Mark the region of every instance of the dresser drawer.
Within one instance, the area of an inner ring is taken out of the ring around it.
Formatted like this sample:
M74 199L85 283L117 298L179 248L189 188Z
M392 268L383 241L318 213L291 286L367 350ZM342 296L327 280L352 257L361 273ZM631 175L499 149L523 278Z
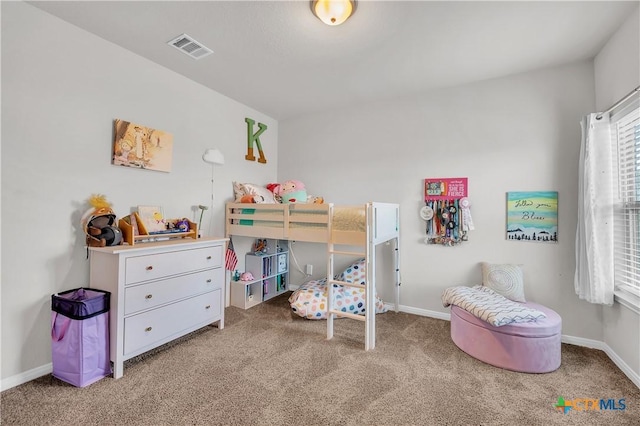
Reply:
M185 330L195 330L194 325L204 324L215 321L221 317L221 288L213 291L153 310L129 317L124 319L124 355L150 348L183 334Z
M133 286L129 286L125 288L125 309L124 314L128 315L143 310L148 309L180 299L189 297L218 288L221 288L224 281L224 272L222 268L218 268L203 271Z
M222 266L223 258L222 256L223 246L213 246L211 247L193 249L130 257L125 260L125 285L161 278L169 276Z

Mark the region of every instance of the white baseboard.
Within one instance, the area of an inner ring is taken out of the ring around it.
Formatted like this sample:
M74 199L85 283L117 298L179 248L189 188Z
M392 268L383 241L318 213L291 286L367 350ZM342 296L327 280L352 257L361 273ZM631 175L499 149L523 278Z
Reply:
M20 374L9 377L0 381L0 391L4 391L6 390L25 383L43 376L52 373L52 363L51 363L38 367Z
M632 368L623 360L607 345L603 344L604 348L602 349L623 373L640 389L640 374L634 372Z
M439 319L450 321L450 313L445 313L441 312L422 309L403 305L398 305L398 311L412 314ZM385 303L385 306L391 311L395 310L395 305L390 303Z
M595 340L582 338L566 335L562 335L562 342L565 343L583 347L602 350L604 351L604 346L607 346L603 342Z
M562 343L572 344L578 346L602 350L627 377L640 389L640 374L636 373L625 361L616 354L610 346L603 342L571 336L562 335Z

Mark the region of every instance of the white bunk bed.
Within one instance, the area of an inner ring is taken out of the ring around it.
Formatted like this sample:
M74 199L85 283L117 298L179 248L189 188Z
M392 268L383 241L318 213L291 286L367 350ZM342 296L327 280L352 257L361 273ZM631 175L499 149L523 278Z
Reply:
M328 255L327 260L327 338L332 339L334 330L333 320L337 317L345 317L365 321L365 350L375 349L375 297L376 245L389 242L394 243L393 260L395 272L394 309L398 312L400 278L399 267L399 204L370 202L362 205L352 206L335 206L331 204L260 204L226 203L226 237L241 236L257 238L266 238L327 244ZM334 280L334 258L337 255L364 257L366 264L365 301L366 307L365 315L355 315L340 311L331 306L333 284L356 287L363 287L358 283L352 283ZM351 251L353 247L362 248L364 251Z

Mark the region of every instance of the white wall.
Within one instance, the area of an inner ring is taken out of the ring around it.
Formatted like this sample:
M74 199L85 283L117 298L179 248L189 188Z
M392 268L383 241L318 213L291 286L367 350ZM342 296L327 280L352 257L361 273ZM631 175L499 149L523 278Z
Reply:
M104 193L120 217L139 204L163 205L167 217L195 217L194 206L211 204L211 166L201 160L204 149L218 147L225 153L226 165L215 168L215 191L218 203L214 210L213 235L224 236L222 203L231 198L231 180L276 181L278 124L275 120L45 13L23 2L2 2L2 300L1 307L2 337L1 344L3 389L7 379L34 371L44 374L51 361L49 320L51 294L85 285L88 281L88 267L80 217L89 207L85 202L92 193ZM173 169L169 174L110 165L113 120L117 118L170 132L174 135ZM260 137L269 162L265 165L245 160L247 135L245 117L267 124L269 129ZM209 216L205 216L202 227L208 231Z
M596 102L595 108L599 111L608 108L640 84L640 5L634 12L630 14L626 21L610 39L594 59Z
M596 110L601 111L612 105L640 84L640 6L635 12L631 14L625 23L614 35L594 59L596 99ZM636 376L640 376L640 316L628 308L617 303L612 307L604 307L604 341L619 358L634 372Z
M524 264L526 298L554 308L563 317L563 334L602 341L602 308L579 300L574 293L575 244L578 158L580 139L579 118L594 107L593 64L586 62L417 95L411 98L365 105L349 110L336 110L280 123L278 179L299 179L306 183L308 192L335 203L357 203L379 201L399 203L401 207L402 270L401 304L407 309L444 314L448 311L441 304L441 292L449 286L478 284L482 281L479 263L483 261ZM476 229L470 233L469 241L455 247L445 247L423 244L424 224L417 212L423 204L423 179L428 177L468 177L472 213ZM559 192L559 240L558 244L510 241L505 238L506 191L546 190ZM315 263L317 275L324 270L325 255L322 248L297 250L300 264ZM392 293L379 286L378 290L387 301Z

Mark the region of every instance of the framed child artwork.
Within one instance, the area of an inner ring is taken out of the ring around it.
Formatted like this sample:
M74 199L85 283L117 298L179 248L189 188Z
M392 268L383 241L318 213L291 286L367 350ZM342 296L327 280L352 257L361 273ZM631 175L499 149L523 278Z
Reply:
M173 140L172 134L159 130L122 120L116 119L114 122L114 134L112 158L112 164L121 166L145 169L166 172L170 172L172 164Z

